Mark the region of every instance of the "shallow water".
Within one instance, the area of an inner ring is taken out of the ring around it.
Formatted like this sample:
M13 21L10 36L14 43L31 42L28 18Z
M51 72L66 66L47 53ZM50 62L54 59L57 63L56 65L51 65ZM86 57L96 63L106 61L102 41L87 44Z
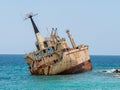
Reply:
M120 66L120 56L91 56L91 60L93 68L93 70L91 71L86 72L77 74L66 75L62 75L44 76L34 76L30 74L27 70L27 65L24 60L23 55L0 55L0 90L119 90L120 88L120 75L111 73L105 73L101 71L105 70L109 70L108 71L112 69L119 68Z

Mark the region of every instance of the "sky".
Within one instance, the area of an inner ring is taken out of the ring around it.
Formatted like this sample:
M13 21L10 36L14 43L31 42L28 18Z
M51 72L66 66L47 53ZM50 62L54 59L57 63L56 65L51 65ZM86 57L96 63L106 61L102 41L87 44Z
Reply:
M90 55L120 55L120 40L119 42L120 36L120 0L1 0L0 3L0 54L23 54L28 53L32 51L36 48L34 44L36 40L30 20L24 20L25 17L27 13L33 12L34 14L38 13L38 15L33 18L41 34L45 37L48 35L47 30L47 28L50 32L52 27L57 28L58 28L58 34L59 36L67 38L68 43L69 41L66 32L67 29L69 29L71 34L75 41L76 45L83 44L85 44L89 46L89 51Z

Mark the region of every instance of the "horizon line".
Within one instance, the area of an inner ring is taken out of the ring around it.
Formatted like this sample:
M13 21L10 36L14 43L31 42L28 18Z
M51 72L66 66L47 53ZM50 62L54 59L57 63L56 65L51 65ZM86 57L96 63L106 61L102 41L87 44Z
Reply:
M88 54L91 56L120 56L120 54ZM25 53L16 53L18 54L13 53L9 54L11 53L0 53L0 55L25 55Z

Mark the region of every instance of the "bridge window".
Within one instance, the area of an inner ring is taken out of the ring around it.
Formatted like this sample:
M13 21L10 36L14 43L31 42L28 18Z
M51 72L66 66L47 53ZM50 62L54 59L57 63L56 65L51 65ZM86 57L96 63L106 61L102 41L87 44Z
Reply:
M44 43L44 47L48 47L48 45L46 41Z
M40 49L40 48L38 44L36 46L39 51Z
M46 49L46 53L50 54L51 53L54 51L53 47L48 47L50 48Z
M33 55L36 57L44 55L43 54L43 52L41 51Z

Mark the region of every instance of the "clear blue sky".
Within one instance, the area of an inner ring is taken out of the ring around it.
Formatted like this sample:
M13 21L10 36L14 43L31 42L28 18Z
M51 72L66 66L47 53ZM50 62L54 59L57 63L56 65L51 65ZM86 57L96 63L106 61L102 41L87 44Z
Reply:
M67 39L67 36L65 32L68 27L71 31L71 33L77 45L80 44L85 44L89 45L89 53L92 55L120 55L120 40L119 42L120 36L120 0L1 0L0 3L0 54L22 54L27 53L35 49L35 47L34 43L36 39L34 34L33 29L29 20L24 21L25 14L31 12L35 13L39 13L39 15L35 17L34 18L35 21L42 35L46 36L47 34L46 28L50 29L49 30L53 27L57 27L58 28L58 32L61 37L66 37Z

